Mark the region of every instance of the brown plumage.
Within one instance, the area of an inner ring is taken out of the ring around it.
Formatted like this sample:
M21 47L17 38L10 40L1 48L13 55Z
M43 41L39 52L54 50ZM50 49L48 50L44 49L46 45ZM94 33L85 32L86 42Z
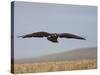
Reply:
M68 33L62 33L60 34L54 33L40 32L33 32L35 33L28 34L21 36L18 37L27 38L35 37L40 38L47 37L48 40L55 43L58 43L58 39L57 41L58 37L61 38L75 39L86 40L86 39L80 36Z

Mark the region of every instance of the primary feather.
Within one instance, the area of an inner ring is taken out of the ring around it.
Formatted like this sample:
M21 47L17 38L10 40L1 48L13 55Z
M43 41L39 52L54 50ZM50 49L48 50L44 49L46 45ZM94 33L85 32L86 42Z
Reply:
M19 37L25 38L36 37L46 37L50 35L49 33L45 32L33 32L35 33L27 34Z
M86 40L86 39L80 36L72 34L66 33L60 33L62 34L58 34L60 38L66 38L73 39L77 39Z

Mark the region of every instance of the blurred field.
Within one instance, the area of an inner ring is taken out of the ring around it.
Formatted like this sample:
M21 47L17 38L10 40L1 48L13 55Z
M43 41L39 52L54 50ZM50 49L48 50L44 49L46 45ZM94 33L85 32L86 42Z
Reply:
M27 64L29 63L21 64L14 64L13 66L13 64L10 66L14 67L14 71L15 75L17 73L29 73L44 72L59 71L72 70L76 70L91 69L96 69L97 67L97 60L76 60L74 61L66 61L52 62L37 63L31 63Z

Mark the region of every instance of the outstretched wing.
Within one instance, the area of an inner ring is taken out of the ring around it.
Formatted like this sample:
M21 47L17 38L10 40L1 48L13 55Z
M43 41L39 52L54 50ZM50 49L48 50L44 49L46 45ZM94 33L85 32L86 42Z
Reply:
M33 32L35 33L28 34L21 36L18 37L26 38L37 37L47 37L52 34L45 32Z
M76 39L86 40L86 39L80 36L68 33L62 33L57 35L61 38L68 38L71 39L69 38Z

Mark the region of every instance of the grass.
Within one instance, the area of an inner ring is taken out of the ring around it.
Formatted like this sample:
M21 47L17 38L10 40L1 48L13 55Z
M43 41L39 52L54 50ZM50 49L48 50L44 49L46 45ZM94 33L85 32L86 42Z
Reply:
M97 61L95 60L77 60L75 61L66 61L54 62L50 62L38 63L24 64L13 64L15 65L12 64L14 71L15 74L22 73L32 73L41 72L45 72L60 71L72 70L76 70L91 69L96 69L97 67Z

